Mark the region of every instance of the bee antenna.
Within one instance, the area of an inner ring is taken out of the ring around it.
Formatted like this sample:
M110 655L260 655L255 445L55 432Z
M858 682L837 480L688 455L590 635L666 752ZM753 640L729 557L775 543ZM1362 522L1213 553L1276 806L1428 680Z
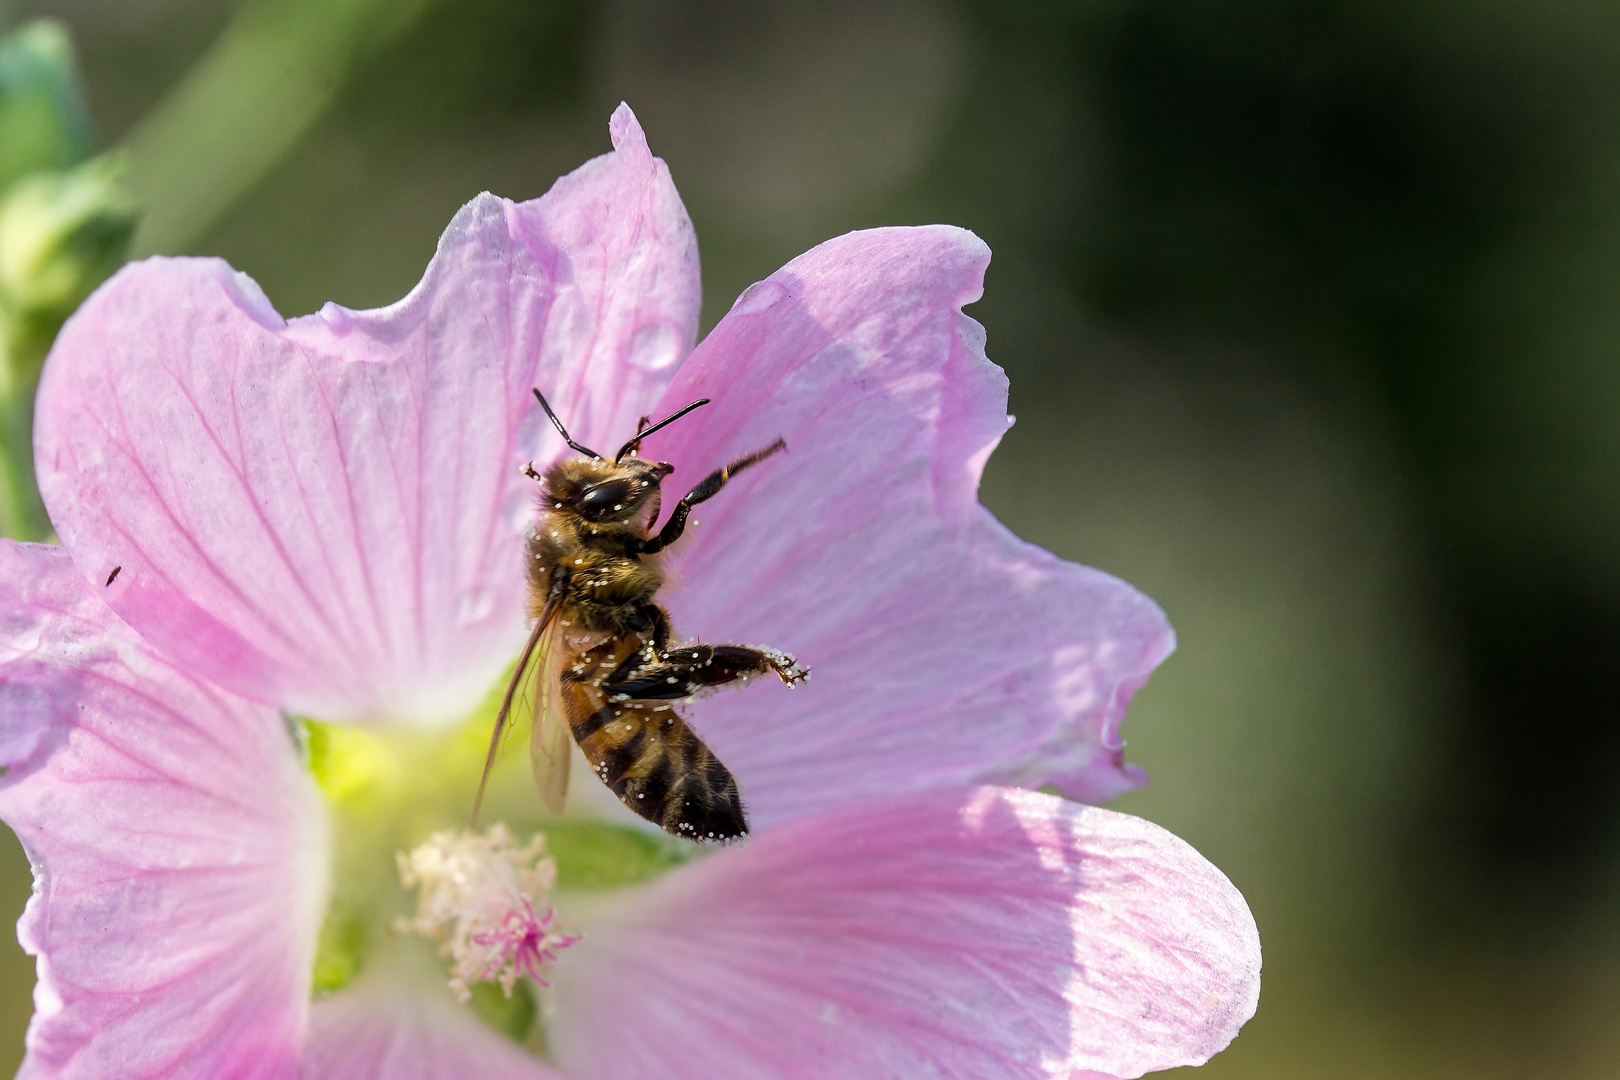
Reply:
M703 398L695 401L676 412L639 432L619 450L614 459L615 463L621 460L625 455L637 451L642 440L698 408L710 403L711 399Z
M581 445L573 440L538 388L532 388L532 392L557 430L561 435L567 445L579 453L600 460L601 456L594 451Z

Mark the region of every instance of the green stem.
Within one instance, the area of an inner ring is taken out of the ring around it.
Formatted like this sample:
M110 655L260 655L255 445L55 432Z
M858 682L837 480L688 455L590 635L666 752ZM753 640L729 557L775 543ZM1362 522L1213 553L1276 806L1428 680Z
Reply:
M407 29L433 0L247 0L224 33L179 85L145 117L128 139L129 183L143 216L132 246L136 255L185 250L209 230L272 169L324 113L356 66ZM52 529L37 491L32 450L32 412L40 368L62 320L49 305L36 312L13 296L0 311L0 536L30 540L49 539ZM118 250L85 286L86 291L120 260L124 235L119 235Z
M3 403L3 430L0 434L0 535L17 540L42 541L49 537L51 528L35 484L29 418L32 402L31 395L21 408L15 400Z
M324 113L355 66L407 29L429 5L430 0L248 0L223 34L176 88L145 117L126 142L131 158L130 182L144 216L134 241L134 256L184 251L200 238L270 171Z
M55 332L42 334L35 329L6 318L0 324L0 347L5 354L0 360L0 396L0 536L27 541L44 541L52 535L51 526L36 485L32 444L33 406L40 368Z

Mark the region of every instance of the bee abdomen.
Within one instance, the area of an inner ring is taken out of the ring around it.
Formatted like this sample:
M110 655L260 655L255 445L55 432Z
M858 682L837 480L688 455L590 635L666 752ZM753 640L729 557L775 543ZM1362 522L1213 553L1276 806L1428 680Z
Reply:
M727 767L701 742L693 738L696 753L679 786L668 794L664 815L659 823L666 831L703 840L729 840L746 834L748 830L746 816L735 779Z
M622 798L626 777L639 765L648 741L645 726L635 724L635 729L625 740L614 745L603 754L598 770L603 780ZM651 748L654 754L660 753L659 748Z
M600 779L632 810L671 833L691 839L725 841L747 834L746 818L734 776L668 705L606 704L572 726L573 733Z
M581 721L571 724L571 730L575 740L582 745L602 730L605 725L613 720L619 710L611 706L603 706Z

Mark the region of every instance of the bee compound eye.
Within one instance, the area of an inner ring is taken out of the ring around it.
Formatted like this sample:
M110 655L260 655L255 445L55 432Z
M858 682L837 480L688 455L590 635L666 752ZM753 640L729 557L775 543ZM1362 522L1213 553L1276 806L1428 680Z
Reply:
M621 508L632 492L633 482L629 480L617 480L606 482L589 488L578 497L577 504L581 511L588 514L597 515L608 513Z

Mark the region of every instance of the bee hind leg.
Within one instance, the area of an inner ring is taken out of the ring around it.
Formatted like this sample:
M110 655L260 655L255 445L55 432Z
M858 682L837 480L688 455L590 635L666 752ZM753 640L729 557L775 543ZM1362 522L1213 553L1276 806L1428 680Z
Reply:
M665 653L660 662L633 671L616 670L603 684L604 690L616 697L638 700L669 700L683 698L704 689L721 686L755 674L772 673L788 686L807 680L809 672L788 655L777 650L735 645L700 645L671 650Z

